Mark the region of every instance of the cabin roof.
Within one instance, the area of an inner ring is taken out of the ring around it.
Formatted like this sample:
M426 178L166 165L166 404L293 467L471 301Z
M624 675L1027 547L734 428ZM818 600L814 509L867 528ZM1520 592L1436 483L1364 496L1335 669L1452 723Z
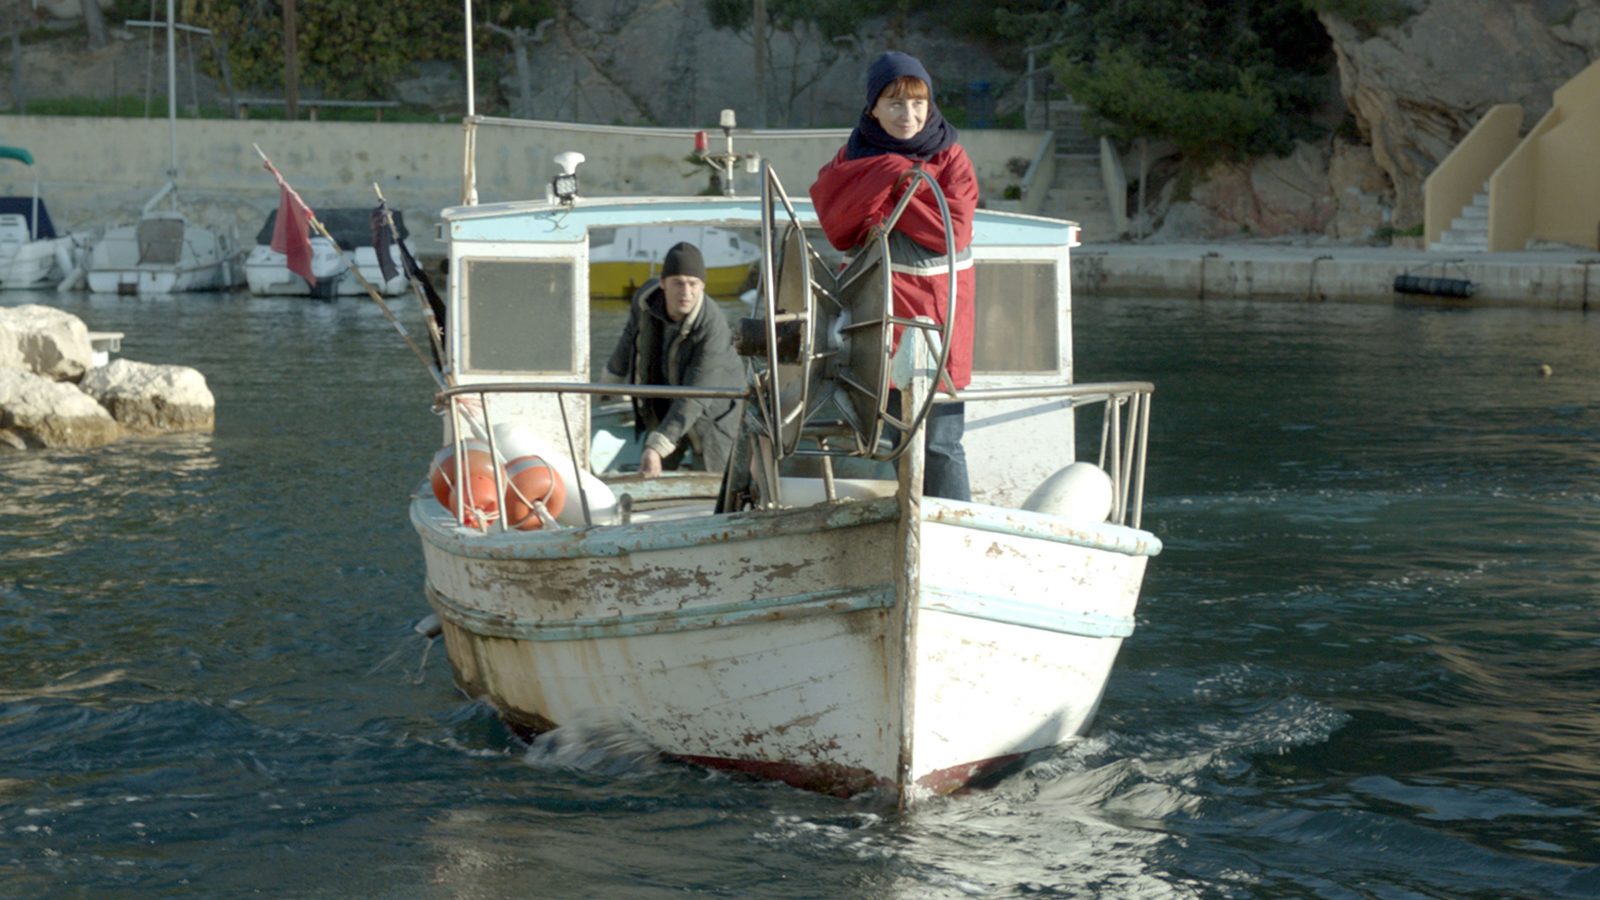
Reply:
M730 227L760 227L762 202L756 197L694 197L626 197L580 198L571 208L544 201L515 201L446 208L442 214L451 240L567 243L584 241L588 230L633 225L708 225ZM1076 224L1069 221L980 209L974 220L976 245L1056 246L1076 244ZM814 226L818 223L810 199L790 198L796 213L803 225Z
M57 233L43 200L25 196L0 196L0 214L13 214L22 216L31 233L35 233L38 239L56 238ZM35 208L38 218L36 230L34 219Z

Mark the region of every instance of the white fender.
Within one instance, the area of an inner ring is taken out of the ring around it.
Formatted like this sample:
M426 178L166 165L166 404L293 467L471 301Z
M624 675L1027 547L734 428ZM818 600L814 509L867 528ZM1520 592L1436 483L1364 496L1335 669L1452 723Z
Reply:
M1074 521L1098 523L1106 521L1111 512L1113 499L1113 486L1109 475L1094 464L1080 461L1072 463L1047 477L1029 496L1023 505L1022 509L1050 514Z
M503 423L492 428L496 451L506 462L527 455L537 455L549 462L562 478L567 489L567 500L556 520L563 525L580 527L586 524L577 486L581 485L589 506L590 516L595 524L608 524L616 520L617 498L609 486L586 469L577 466L567 454L557 449L557 444L541 436L530 426L520 423Z

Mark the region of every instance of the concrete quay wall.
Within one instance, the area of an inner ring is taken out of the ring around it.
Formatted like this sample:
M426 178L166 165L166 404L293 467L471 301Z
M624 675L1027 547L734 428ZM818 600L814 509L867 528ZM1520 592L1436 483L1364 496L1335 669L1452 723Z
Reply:
M1345 247L1292 247L1258 244L1089 245L1074 250L1073 291L1081 296L1180 296L1201 299L1247 299L1318 302L1439 303L1457 306L1515 306L1583 311L1600 302L1600 254L1582 249L1448 255L1393 248ZM1472 281L1477 289L1467 298L1396 292L1395 277L1405 274Z
M180 119L175 123L180 207L193 219L251 245L268 212L276 208L279 192L252 145L259 145L312 208L374 207L376 183L392 208L401 209L421 255L443 254L433 227L441 210L461 203L465 130L460 122L436 124ZM167 120L81 117L0 116L0 144L24 147L36 158L34 167L0 160L0 194L27 196L36 178L58 231L85 230L133 221L144 204L166 180L172 146ZM574 149L588 158L579 171L581 193L588 196L688 195L707 188L709 171L689 161L696 129L595 126L548 122L481 126L476 131L476 185L480 202L541 198L556 170L554 155ZM770 160L790 196L804 197L817 172L845 142L848 129L739 132L733 149ZM987 197L998 199L1016 179L1012 161L1033 159L1047 134L1015 130L973 130L961 134ZM741 194L756 190L757 177L740 171L734 182ZM711 151L726 146L720 130L709 128Z

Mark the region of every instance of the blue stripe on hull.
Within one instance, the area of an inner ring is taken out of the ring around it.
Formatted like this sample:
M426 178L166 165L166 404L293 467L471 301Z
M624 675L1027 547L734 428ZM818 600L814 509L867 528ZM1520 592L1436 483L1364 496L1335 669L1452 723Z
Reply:
M533 642L612 639L675 633L830 614L841 614L892 607L894 595L892 585L873 585L864 587L778 597L768 597L690 609L601 617L582 617L549 622L513 620L468 608L430 588L430 596L444 609L447 618L475 634Z
M919 609L943 612L992 622L1091 638L1126 638L1134 632L1134 618L1060 609L1009 598L964 591L959 593L943 590L935 586L926 586Z

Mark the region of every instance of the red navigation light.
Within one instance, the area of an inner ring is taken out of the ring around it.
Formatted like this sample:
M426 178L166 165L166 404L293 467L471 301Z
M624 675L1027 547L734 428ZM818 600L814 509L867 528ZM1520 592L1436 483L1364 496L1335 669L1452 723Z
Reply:
M699 155L703 155L708 152L708 140L706 132L702 130L695 133L694 142L694 152Z

